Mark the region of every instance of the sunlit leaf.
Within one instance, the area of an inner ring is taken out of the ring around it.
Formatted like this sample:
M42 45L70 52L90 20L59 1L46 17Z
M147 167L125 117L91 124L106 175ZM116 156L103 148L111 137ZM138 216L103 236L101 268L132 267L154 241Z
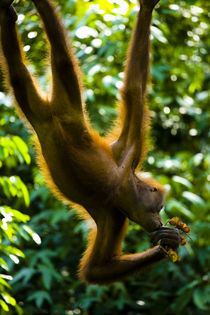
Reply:
M13 297L8 294L8 293L5 292L1 294L4 299L6 303L11 304L13 306L17 305L16 304L16 301Z
M182 215L187 218L193 220L194 218L194 214L189 211L182 203L176 200L172 199L166 204L166 212L169 212L170 216L174 215L172 216L178 215L176 216Z
M15 246L5 245L0 244L0 250L2 250L9 255L11 255L11 254L15 256L21 257L25 257L24 253L19 249L14 247Z
M195 204L199 205L204 206L205 204L204 200L199 196L194 193L188 191L184 191L186 192L183 192L182 196L189 201Z
M8 266L6 262L3 258L0 258L0 267L8 271L9 270Z
M188 188L192 188L192 184L185 178L178 176L173 176L172 180L175 182L179 183Z
M1 273L0 275L0 285L2 285L8 288L11 288L9 284L3 279Z
M154 26L152 26L151 31L151 32L154 37L155 38L161 42L163 43L167 43L167 40L164 36L161 30Z
M0 298L0 305L5 312L9 312L9 308L7 304L2 300Z

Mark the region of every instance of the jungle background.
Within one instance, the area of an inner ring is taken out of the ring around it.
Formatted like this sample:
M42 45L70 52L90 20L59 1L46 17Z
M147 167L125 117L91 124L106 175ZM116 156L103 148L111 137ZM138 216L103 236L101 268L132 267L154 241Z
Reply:
M2 72L0 78L0 270L0 314L102 314L168 314L203 315L208 313L208 266L210 230L209 221L209 202L210 180L209 169L210 155L208 150L210 83L210 2L203 0L181 0L177 2L170 0L162 0L154 13L151 33L152 45L151 83L148 93L148 102L150 106L152 119L151 142L151 149L144 164L144 170L153 174L169 191L166 205L161 214L164 224L171 216L177 216L189 225L192 230L186 246L180 248L181 261L177 263L166 261L158 264L140 275L109 286L86 285L78 280L77 273L78 262L86 245L87 225L76 216L74 211L58 201L45 186L43 177L36 164L32 138L15 112L14 103L8 92ZM137 8L135 0L57 0L56 2L71 37L74 50L84 73L85 98L91 122L101 135L105 135L117 116L116 101L118 90L122 84L123 70L128 44L134 24ZM18 0L14 2L18 13L18 27L29 63L29 68L36 76L44 90L49 90L50 76L48 44L32 1ZM137 224L131 223L124 245L124 251L132 253L141 251L150 247L150 237Z

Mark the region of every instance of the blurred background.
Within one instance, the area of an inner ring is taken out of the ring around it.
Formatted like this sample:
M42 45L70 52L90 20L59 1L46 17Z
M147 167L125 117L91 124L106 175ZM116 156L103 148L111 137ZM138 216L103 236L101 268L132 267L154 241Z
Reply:
M182 260L175 264L168 260L158 264L143 274L109 286L86 285L78 280L77 273L78 264L86 245L87 224L79 219L73 210L69 211L66 205L56 200L44 184L44 180L36 164L36 156L33 146L33 135L29 134L21 121L15 113L13 100L9 96L2 71L0 75L0 270L0 314L102 314L172 314L197 315L208 314L208 298L210 291L208 286L209 246L210 233L209 224L209 204L210 178L209 169L210 155L208 150L210 83L210 2L203 0L162 0L155 12L151 31L152 47L151 84L149 88L148 99L152 118L151 149L144 164L144 170L153 174L169 191L166 205L161 214L164 223L173 216L177 216L191 227L191 240L187 238L187 245L178 250ZM118 95L118 88L122 87L123 69L127 49L138 7L135 0L57 0L56 4L72 39L72 44L84 74L85 98L89 115L93 126L104 136L117 118L116 102ZM18 0L14 2L18 13L18 27L31 72L36 76L45 92L50 90L50 74L48 44L32 1ZM131 223L124 245L124 252L135 253L151 247L149 236L138 225Z

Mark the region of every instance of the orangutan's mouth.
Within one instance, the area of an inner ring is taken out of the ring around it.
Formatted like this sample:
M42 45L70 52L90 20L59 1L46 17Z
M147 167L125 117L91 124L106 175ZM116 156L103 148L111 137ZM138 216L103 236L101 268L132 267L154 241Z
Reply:
M146 225L148 226L144 229L149 233L152 233L158 231L163 225L160 219L155 219L154 221L154 219L150 221L149 225Z
M150 228L146 230L150 233L151 233L159 230L163 225L160 218L155 218L151 223L150 227L148 227Z

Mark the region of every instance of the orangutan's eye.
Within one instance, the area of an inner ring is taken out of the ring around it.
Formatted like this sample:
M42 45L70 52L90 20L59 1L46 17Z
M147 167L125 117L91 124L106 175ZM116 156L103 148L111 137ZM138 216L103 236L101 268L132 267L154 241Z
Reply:
M157 190L157 188L155 187L153 187L149 190L152 192L156 192Z

